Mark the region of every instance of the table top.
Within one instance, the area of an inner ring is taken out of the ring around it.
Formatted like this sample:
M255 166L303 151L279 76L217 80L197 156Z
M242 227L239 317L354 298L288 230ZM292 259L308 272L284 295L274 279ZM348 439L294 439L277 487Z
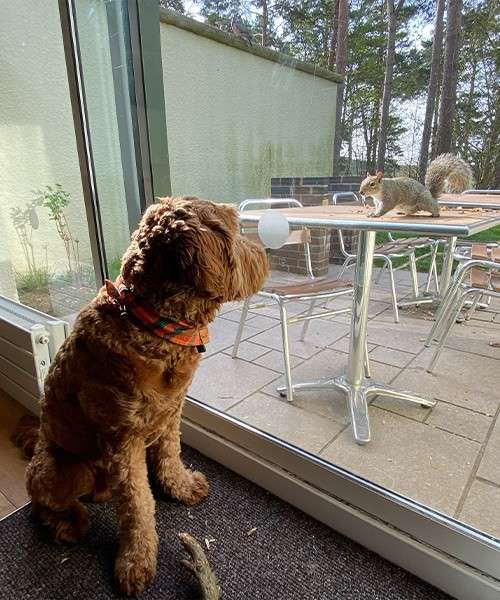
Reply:
M442 194L439 198L439 204L443 206L461 207L466 208L470 207L496 210L500 210L500 194Z
M490 210L467 210L450 208L443 212L439 218L433 218L424 214L405 216L400 215L376 217L370 216L374 208L344 205L327 205L325 206L299 207L279 209L272 209L284 214L291 225L299 225L341 229L383 231L432 235L466 237L491 228L500 223L500 211ZM257 223L266 210L251 210L240 213L240 220L245 223Z

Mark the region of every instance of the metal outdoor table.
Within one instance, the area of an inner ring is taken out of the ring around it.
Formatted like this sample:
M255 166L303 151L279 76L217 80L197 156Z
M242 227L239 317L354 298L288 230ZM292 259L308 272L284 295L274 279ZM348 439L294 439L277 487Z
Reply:
M353 301L349 355L347 371L344 375L309 382L297 383L293 385L294 390L303 391L338 388L346 393L349 405L354 436L357 443L364 444L370 441L370 427L368 411L368 398L377 394L403 400L426 407L433 407L436 403L411 392L401 391L389 386L376 383L365 377L364 366L364 355L367 331L368 313L376 232L412 233L431 236L466 237L488 229L500 223L500 212L477 213L454 210L447 211L439 218L433 218L420 215L369 217L365 208L339 205L329 206L277 209L283 214L291 225L296 225L325 228L359 230L358 248L353 290ZM241 222L258 222L264 211L253 210L240 213Z
M476 193L462 194L442 194L439 198L439 206L458 210L456 211L463 211L469 209L478 211L489 211L500 210L500 195L496 194ZM453 270L453 263L457 240L457 236L450 235L447 241L444 253L444 259L439 284L439 292L415 296L399 302L399 306L407 306L421 304L439 304L446 293L450 283ZM445 217L450 211L446 210L442 211Z

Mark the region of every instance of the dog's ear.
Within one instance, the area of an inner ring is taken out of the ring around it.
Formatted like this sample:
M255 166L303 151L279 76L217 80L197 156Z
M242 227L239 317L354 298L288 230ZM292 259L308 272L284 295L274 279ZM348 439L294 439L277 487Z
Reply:
M125 281L131 283L140 293L147 293L147 288L153 286L157 288L170 284L193 288L196 294L203 297L218 298L223 297L228 283L228 269L232 254L231 247L237 227L237 218L233 209L194 198L185 197L181 198L165 198L148 209L142 219L138 229L132 236L132 244L123 259L122 270Z

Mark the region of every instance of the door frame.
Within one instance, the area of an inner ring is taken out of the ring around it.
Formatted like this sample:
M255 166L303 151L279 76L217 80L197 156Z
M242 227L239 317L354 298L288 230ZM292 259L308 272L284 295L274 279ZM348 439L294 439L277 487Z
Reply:
M192 398L187 398L183 423L184 438L189 444L347 535L459 598L479 597L486 599L498 597L500 590L500 542L413 501L398 495L246 424ZM144 185L144 207L154 201L154 197L171 193L162 69L158 3L154 0L129 0L129 17L139 135L137 163ZM81 173L96 275L102 281L107 275L98 193L93 169L92 150L78 44L78 34L74 17L74 0L58 0ZM439 580L446 566L446 580Z

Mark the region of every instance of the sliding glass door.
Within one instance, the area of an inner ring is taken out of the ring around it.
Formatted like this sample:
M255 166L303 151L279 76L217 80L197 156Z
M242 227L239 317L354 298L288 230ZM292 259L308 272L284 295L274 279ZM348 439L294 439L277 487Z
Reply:
M46 313L65 318L70 316L95 295L96 283L100 278L95 266L85 204L73 119L58 6L56 2L15 2L4 3L0 25L0 44L2 55L0 67L0 232L0 293Z
M41 303L41 293L26 295L22 277L31 281L44 274L49 301L54 289L74 288L75 311L107 274L116 276L122 253L142 211L158 194L191 194L237 206L247 199L295 200L306 206L330 204L335 193L356 191L366 170L353 145L347 148L340 170L332 158L338 121L363 116L337 113L336 104L342 79L328 69L327 54L289 56L286 43L276 52L272 29L267 30L265 43L250 11L212 13L190 2L191 17L162 9L153 1L59 0L62 35L56 2L43 3L50 11L16 2L17 18L0 26L16 65L5 67L11 84L0 91L2 140L2 191L6 208L0 215L8 244L0 246L0 284L7 293L47 311L67 315ZM481 312L473 323L474 343L465 327L453 338L436 376L425 372L427 353L422 344L430 326L428 315L406 312L395 322L389 273L378 270L369 308L368 351L375 379L414 390L437 400L435 409L408 406L379 397L370 404L373 440L363 447L355 444L343 394L323 391L297 393L291 402L277 390L285 381L283 312L277 304L255 296L248 311L239 303L225 304L211 327L211 340L191 388L185 412L185 439L342 530L343 522L328 518L342 507L353 532L385 527L394 544L373 548L411 569L410 548L428 556L414 570L440 584L431 567L448 561L452 590L465 581L491 599L498 589L500 536L499 423L499 353L487 342L500 325L494 311ZM345 370L348 356L351 296L347 294L326 303L297 298L287 304L289 365L293 382L337 375ZM357 235L344 231L343 246L336 231L312 228L306 235L309 247L297 243L267 252L275 286L302 286L310 278L309 265L317 278L337 278L346 251L356 253ZM396 291L401 298L412 293L412 281L403 267L395 272ZM37 9L51 36L26 29ZM277 5L273 26L286 28L286 18ZM315 502L303 504L311 489L319 493ZM63 207L60 220L53 215L54 205ZM421 271L418 282L425 285L426 273ZM298 322L305 314L316 318Z

